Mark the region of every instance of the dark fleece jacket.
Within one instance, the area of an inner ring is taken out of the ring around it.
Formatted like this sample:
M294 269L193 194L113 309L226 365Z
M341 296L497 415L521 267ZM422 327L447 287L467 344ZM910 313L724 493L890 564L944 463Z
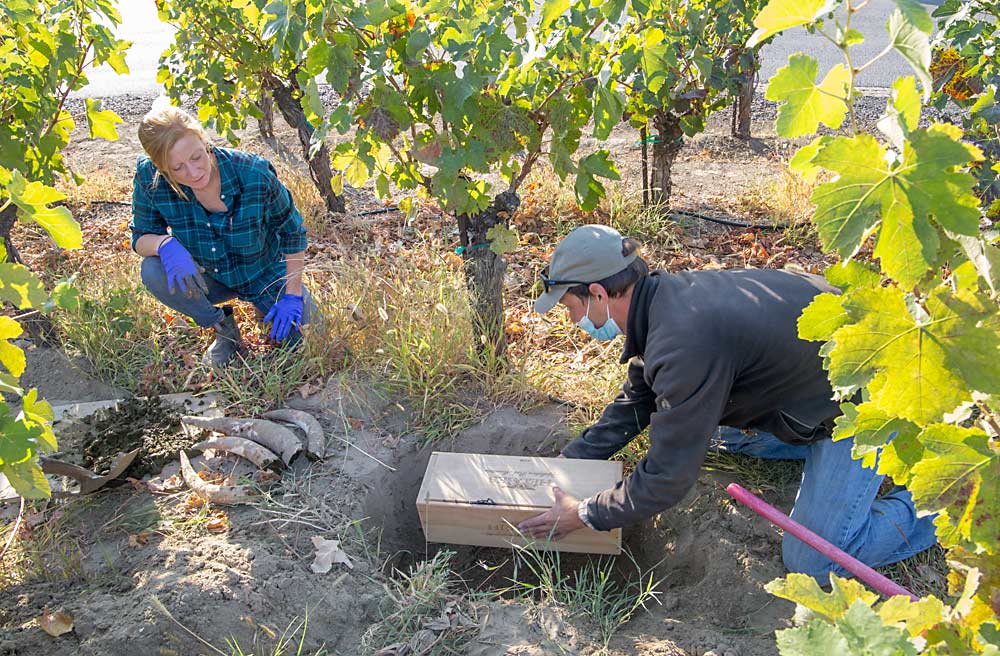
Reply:
M617 486L595 495L587 505L589 520L597 529L608 530L649 518L679 502L697 479L711 439L718 425L761 429L789 443L802 444L829 437L838 409L819 354L820 343L801 340L797 334L797 318L817 293L839 293L821 277L778 270L728 270L673 273L654 272L636 283L631 300L622 362L629 362L628 379L618 397L605 410L601 418L561 452L568 458L608 459L649 425L650 448L633 473Z

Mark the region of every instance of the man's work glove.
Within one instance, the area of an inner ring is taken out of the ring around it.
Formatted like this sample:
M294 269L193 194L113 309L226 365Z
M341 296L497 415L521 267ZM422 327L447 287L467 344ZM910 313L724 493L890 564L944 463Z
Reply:
M264 318L265 323L272 322L270 337L275 340L280 341L288 336L293 327L297 328L301 320L303 311L303 296L286 293L273 305Z
M208 294L208 287L206 282L189 252L176 238L171 237L163 242L159 247L157 253L163 265L166 275L169 293L174 294L177 287L187 296L192 296L195 292L195 287L200 288L203 293Z

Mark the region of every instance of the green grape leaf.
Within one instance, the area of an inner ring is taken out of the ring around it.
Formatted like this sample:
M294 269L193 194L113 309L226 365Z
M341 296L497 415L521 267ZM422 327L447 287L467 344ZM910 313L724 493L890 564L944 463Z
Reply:
M931 129L914 131L904 150L902 161L897 164L887 162L886 151L869 135L836 138L821 148L812 162L838 174L837 178L816 188L811 198L817 207L814 220L825 247L836 251L846 258L853 255L885 214L886 229L879 236L879 243L885 238L885 244L878 248L886 272L908 287L920 280L913 258L932 263L938 247L937 234L928 223L929 213L945 228L961 234L977 234L979 217L978 202L972 191L974 180L970 174L956 169L977 158L978 150L958 141L951 132L933 125ZM901 248L912 250L917 242L921 246L912 253L900 254Z
M1000 249L979 236L957 235L949 233L949 237L956 241L978 275L986 284L991 291L995 293L1000 289ZM957 275L959 271L957 267L953 273Z
M46 498L52 495L49 484L37 462L31 461L26 461L15 464L6 464L0 461L0 473L6 477L8 482L19 495L26 498ZM0 441L12 436L0 435Z
M0 363L15 377L20 377L24 372L26 365L26 358L22 349L12 344L9 340L19 337L23 332L21 325L10 317L0 316Z
M122 123L123 121L114 111L101 109L101 101L89 98L85 100L86 108L86 115L91 138L99 138L114 141L119 139L116 127L116 123Z
M798 334L801 339L815 341L825 341L830 339L836 330L849 321L850 317L843 308L842 302L843 298L839 295L828 293L816 295L798 318Z
M79 291L69 280L62 280L53 288L52 295L52 302L54 306L64 309L71 310L79 309L80 305L80 296Z
M48 297L40 280L28 269L23 265L4 262L0 264L0 300L6 301L21 309L37 308L42 307Z
M920 432L920 428L915 424L904 419L888 415L872 403L863 403L857 406L846 403L841 405L843 414L836 419L832 439L837 440L853 438L852 457L861 460L864 467L875 468L876 458L882 448L893 439L913 440Z
M814 577L800 573L790 573L783 579L776 579L768 583L764 588L771 594L804 606L831 621L843 617L855 601L869 606L878 600L878 595L870 591L861 583L852 579L846 579L830 574L831 592L824 592Z
M833 0L771 0L757 15L754 19L754 24L757 28L746 44L749 49L756 46L777 33L789 28L810 23L833 10L838 3Z
M54 418L54 414L50 404L46 401L38 399L38 390L33 388L22 398L22 408L21 412L24 418L41 427L43 432L37 438L42 451L53 452L57 450L57 441L51 427Z
M800 148L791 159L789 162L789 169L794 172L798 173L807 183L812 184L816 182L818 175L823 169L813 163L813 159L820 149L830 141L831 137L827 136L821 136L816 138L809 144Z
M913 467L908 487L919 511L940 513L935 523L940 529L948 525L962 538L995 549L1000 538L1000 453L991 445L989 436L977 428L966 428L945 424L934 424L926 428L919 437L930 453ZM943 546L953 546L958 541L950 538Z
M594 118L594 129L593 136L597 139L602 141L608 138L615 127L621 123L625 103L620 94L599 84L595 87L593 112Z
M556 20L568 10L571 4L570 0L545 0L540 27L544 30L548 29L555 20Z
M917 0L893 0L906 21L924 33L930 34L933 30L933 23L931 17L923 5Z
M972 390L990 394L1000 391L1000 369L994 366L1000 345L994 310L976 295L965 291L953 293L941 286L926 299L926 311L919 317L912 316L903 293L895 288L857 289L845 295L844 307L850 315L861 319L836 330L828 354L831 383L838 387L850 387L868 384L872 402L885 412L921 424L933 422L970 399Z
M837 265L828 267L824 273L824 276L830 284L842 291L865 288L870 289L881 287L882 277L878 271L872 268L867 264L857 260L844 260Z
M605 195L605 187L597 180L597 176L615 180L621 179L618 171L613 162L609 159L608 151L602 150L582 158L579 163L574 189L577 201L581 208L587 211L593 210L597 205L598 201Z
M776 643L781 656L815 656L819 654L850 654L846 640L835 625L820 619L815 619L801 626L776 632Z
M923 89L923 96L925 101L930 98L933 87L933 82L930 74L931 52L928 31L923 31L904 18L903 14L897 8L889 18L888 27L891 46L910 64Z
M840 128L847 111L846 99L850 81L850 72L842 65L838 64L830 70L820 84L816 84L818 65L814 58L801 54L792 54L787 66L781 68L769 82L765 95L768 100L785 103L779 107L776 128L778 135L791 138L815 133L821 123L833 129Z
M487 231L486 236L490 243L490 250L497 255L499 255L516 250L519 242L519 238L517 232L511 229L502 223L498 223L490 227Z
M877 127L897 150L902 151L904 147L904 142L909 133L917 128L919 122L921 107L921 100L916 88L916 81L911 75L895 80L887 104L886 111L877 123Z
M835 623L847 642L848 648L844 653L855 654L863 654L867 656L916 656L918 650L910 641L905 631L897 627L885 625L877 613L868 604L857 600L843 617Z

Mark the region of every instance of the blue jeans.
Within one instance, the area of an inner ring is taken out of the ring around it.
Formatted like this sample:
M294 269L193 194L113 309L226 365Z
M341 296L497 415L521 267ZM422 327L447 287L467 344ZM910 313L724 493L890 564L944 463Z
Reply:
M824 439L808 445L789 445L768 433L751 431L747 433L734 428L720 426L713 446L721 451L741 453L761 458L805 460L801 484L791 514L792 518L852 556L872 567L879 567L908 558L929 548L937 542L932 516L918 518L910 492L898 485L882 497L876 497L884 477L851 457L853 441ZM841 576L851 576L844 569L787 532L782 541L782 560L789 571L810 574L822 584L827 583L829 571Z
M283 285L277 284L270 286L274 294L265 294L252 298L240 298L236 291L203 274L208 287L207 295L196 287L190 297L177 290L173 295L169 291L165 272L159 256L143 257L141 268L141 279L144 286L162 303L179 313L189 317L199 326L207 329L222 320L224 312L217 304L237 298L252 303L263 317L285 291ZM302 285L303 309L301 324L306 325L319 316L318 310L307 288ZM285 344L293 344L301 340L301 333L294 329L285 340Z

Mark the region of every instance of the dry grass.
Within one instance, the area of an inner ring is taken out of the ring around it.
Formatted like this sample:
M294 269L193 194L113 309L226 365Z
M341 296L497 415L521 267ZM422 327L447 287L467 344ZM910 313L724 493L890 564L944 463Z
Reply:
M737 207L757 221L794 225L808 222L816 208L809 199L815 186L786 168L782 168L777 176L755 182L737 201Z
M118 168L93 168L77 172L84 178L79 185L69 179L60 179L56 186L58 190L67 195L66 202L72 205L85 205L96 202L130 202L132 191L132 176L122 169Z

